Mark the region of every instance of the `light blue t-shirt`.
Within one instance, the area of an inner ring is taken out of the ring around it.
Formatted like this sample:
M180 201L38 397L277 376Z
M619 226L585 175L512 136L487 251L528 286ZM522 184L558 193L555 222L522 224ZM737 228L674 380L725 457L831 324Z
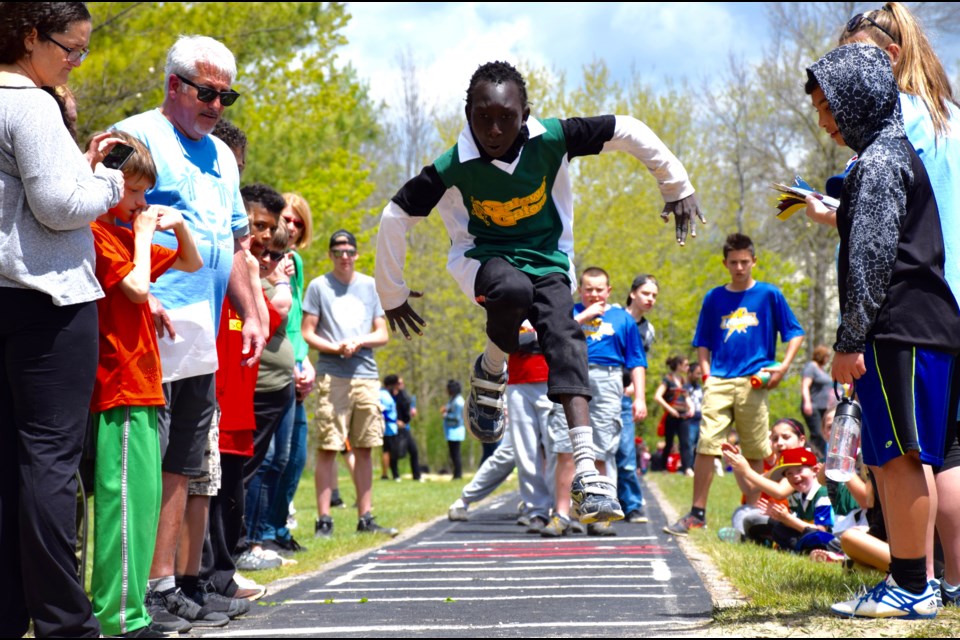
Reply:
M393 397L388 390L381 388L379 392L379 397L383 415L385 428L383 436L396 436L398 433L398 426L397 421L398 417L396 403Z
M776 340L778 332L783 343L805 334L779 288L767 283L757 281L749 290L738 292L728 291L724 285L711 290L704 298L693 343L693 347L705 347L711 351L710 372L712 376L723 378L737 378L751 375L776 361Z
M445 434L446 441L464 441L466 436L466 431L463 420L464 406L464 400L463 396L458 394L457 396L449 400L446 406L446 411L443 417L443 423Z
M631 315L620 306L611 306L602 314L582 325L588 348L588 362L592 364L623 367L629 371L637 367L646 367L647 363L640 334L636 322ZM583 311L585 307L581 302L574 306L574 315Z
M114 128L127 132L142 141L150 151L157 168L157 183L146 194L147 203L169 206L181 212L193 235L204 264L198 272L188 273L170 269L151 286L151 292L170 310L203 301L209 302L214 331L219 327L220 314L234 258L234 239L248 234L248 222L239 189L239 176L235 156L226 144L210 134L198 140L192 140L178 131L158 108L131 117L116 124ZM157 244L176 249L178 245L174 232L156 232L153 240Z
M900 102L907 136L921 160L927 172L937 204L940 217L945 250L944 275L956 300L960 305L960 109L948 103L950 115L948 134L936 138L932 120L924 102L917 96L901 93Z

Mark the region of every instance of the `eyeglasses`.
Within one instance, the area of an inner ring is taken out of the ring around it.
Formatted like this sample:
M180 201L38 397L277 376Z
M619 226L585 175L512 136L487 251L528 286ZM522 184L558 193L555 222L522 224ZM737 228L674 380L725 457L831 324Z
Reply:
M263 255L268 258L272 261L277 262L283 259L286 253L281 252L277 252L266 250L265 249Z
M289 217L283 217L283 219L286 223L291 224L296 228L302 230L304 227L304 222L295 218Z
M854 33L859 30L863 21L865 21L888 36L895 44L897 40L890 32L864 13L860 13L852 17L848 22L846 26L846 33Z
M334 258L353 257L357 255L357 249L332 249L330 252Z
M178 79L197 90L197 99L204 103L211 103L219 96L221 105L225 107L231 106L241 95L237 92L232 90L220 91L212 88L199 85L178 74L175 74Z
M69 62L77 64L82 63L89 54L89 49L76 49L70 48L58 42L46 33L39 32L40 37L54 44L63 50L67 55L66 57Z

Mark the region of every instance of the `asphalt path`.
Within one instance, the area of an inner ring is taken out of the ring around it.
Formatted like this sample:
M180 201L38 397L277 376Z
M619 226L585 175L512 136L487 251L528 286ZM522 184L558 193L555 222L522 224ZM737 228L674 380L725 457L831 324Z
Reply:
M572 536L545 538L528 533L516 523L517 493L511 493L470 510L469 522L434 521L418 532L314 574L265 597L251 612L223 629L203 633L204 637L521 637L533 636L652 637L695 635L709 624L712 606L710 596L673 537L661 532L666 517L648 497L646 524L615 523L616 537Z

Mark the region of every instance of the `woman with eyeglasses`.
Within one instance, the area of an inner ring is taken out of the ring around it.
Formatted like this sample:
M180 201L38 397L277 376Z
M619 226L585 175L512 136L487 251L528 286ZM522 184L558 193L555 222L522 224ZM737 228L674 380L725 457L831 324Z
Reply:
M940 215L946 253L945 276L956 298L960 301L960 107L954 99L948 77L920 24L902 3L889 2L882 9L855 15L845 27L839 43L866 42L882 48L890 56L900 91L900 103L907 136L915 148L929 176ZM944 466L934 470L937 499L930 502L937 506L936 521L937 530L944 547L945 565L944 578L940 586L944 603L960 604L960 446L955 429L949 432ZM932 558L933 521L931 519L927 557ZM927 566L928 577L933 579L932 566ZM956 425L955 416L948 416L952 426Z
M98 361L98 320L96 300L104 296L93 272L95 257L90 223L120 201L124 187L123 174L96 164L95 172L67 131L57 102L45 89L63 85L87 55L92 28L90 13L81 2L0 3L0 308L0 496L0 637L19 637L26 633L32 618L36 637L95 637L101 632L76 570L76 474Z
M296 365L293 371L296 395L292 429L286 434L289 439L289 458L277 484L277 488L268 510L264 532L264 539L282 550L295 552L302 549L286 525L291 504L307 460L307 417L303 402L312 390L315 378L315 371L308 357L309 348L301 333L303 295L305 278L302 258L296 251L306 249L311 243L313 230L311 209L303 197L295 193L284 193L283 197L287 206L282 211L280 223L286 228L288 240L287 249L286 275L289 279L292 302L287 317L286 333L293 347ZM274 438L282 437L282 433L278 431Z

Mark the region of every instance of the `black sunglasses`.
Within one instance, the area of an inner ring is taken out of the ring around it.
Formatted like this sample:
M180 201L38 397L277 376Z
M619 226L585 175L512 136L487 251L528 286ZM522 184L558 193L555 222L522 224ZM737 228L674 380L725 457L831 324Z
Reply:
M232 90L222 91L218 91L212 88L198 85L186 78L178 74L175 74L178 79L197 90L197 99L204 103L211 103L219 96L221 105L225 107L231 106L241 95L237 92Z
M69 62L78 64L84 61L89 53L89 49L75 49L67 47L60 43L44 32L38 32L40 37L54 44L63 50L67 54L66 57Z
M352 257L357 255L357 249L331 249L330 251L331 255L335 258Z
M284 258L285 254L284 252L277 252L266 250L265 249L263 255L267 257L272 261L278 262Z
M854 33L859 30L863 21L865 21L888 36L893 42L898 43L897 39L890 32L864 13L859 13L851 18L846 25L846 33Z

